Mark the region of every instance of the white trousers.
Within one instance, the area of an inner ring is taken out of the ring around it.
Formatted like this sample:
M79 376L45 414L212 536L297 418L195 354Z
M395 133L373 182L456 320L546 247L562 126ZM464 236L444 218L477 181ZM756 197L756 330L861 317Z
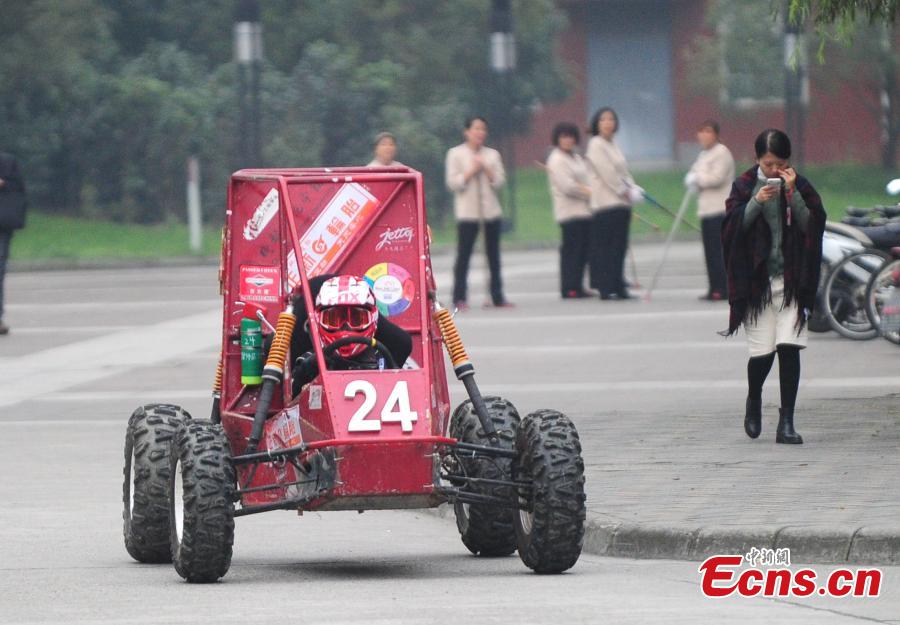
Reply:
M805 348L807 343L808 333L805 325L799 335L795 326L798 318L798 307L796 301L789 307L784 307L784 283L782 275L771 278L772 300L753 323L745 322L744 327L746 333L749 352L751 357L765 356L776 351L777 346L784 344Z

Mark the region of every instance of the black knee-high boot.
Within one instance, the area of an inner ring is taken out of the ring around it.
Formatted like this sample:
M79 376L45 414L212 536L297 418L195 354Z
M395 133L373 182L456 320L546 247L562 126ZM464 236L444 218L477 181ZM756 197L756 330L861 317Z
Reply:
M781 389L781 402L780 417L776 434L776 442L784 444L802 444L804 439L794 430L794 410L800 375L800 364L799 347L786 345L779 345L778 349L780 385Z
M761 410L762 406L761 397L763 385L774 361L775 353L749 358L747 369L748 377L748 396L746 402L744 425L745 432L751 438L756 439L761 434Z

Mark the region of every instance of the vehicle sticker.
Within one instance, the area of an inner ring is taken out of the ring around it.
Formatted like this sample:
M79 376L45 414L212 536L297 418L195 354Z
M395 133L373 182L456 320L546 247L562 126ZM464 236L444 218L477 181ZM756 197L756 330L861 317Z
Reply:
M354 233L362 227L378 207L380 201L358 183L345 183L300 239L300 247L307 276L314 276L324 272Z
M279 205L279 194L277 189L273 188L269 192L264 198L244 227L243 234L244 238L249 241L255 240L262 232L277 213Z
M405 370L415 370L420 369L419 365L410 355L403 364L401 368Z
M412 244L414 236L414 229L410 226L405 226L394 228L388 227L378 235L379 239L375 246L375 251L380 251L386 247L393 250L405 248Z
M295 252L293 248L287 254L288 289L292 291L301 284L301 278Z
M251 266L241 265L240 270L240 300L246 302L262 302L266 303L279 302L281 295L281 277L280 268L276 266Z
M320 385L311 385L308 400L308 405L311 410L320 410L322 407L322 395L323 387Z
M365 279L371 287L376 298L376 304L380 313L388 317L402 313L409 308L415 296L415 285L409 272L401 266L395 263L379 263L369 268L365 275Z
M303 442L299 418L299 406L293 406L274 418L268 428L267 437L267 448L271 450L276 449L283 449L299 445Z

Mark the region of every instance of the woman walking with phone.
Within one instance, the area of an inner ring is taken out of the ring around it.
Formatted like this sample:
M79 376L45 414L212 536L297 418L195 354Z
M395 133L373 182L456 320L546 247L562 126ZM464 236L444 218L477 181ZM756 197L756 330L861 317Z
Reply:
M726 205L726 215L721 234L728 277L730 312L728 335L734 334L742 324L746 333L750 357L748 364L748 391L744 423L745 431L750 438L757 438L761 432L762 388L777 353L779 364L781 410L776 435L776 443L802 444L802 437L794 430L794 411L800 375L800 350L806 346L807 338L806 324L816 300L822 250L822 238L826 216L820 197L810 183L790 166L791 144L787 135L780 130L766 129L755 140L756 164L736 179Z

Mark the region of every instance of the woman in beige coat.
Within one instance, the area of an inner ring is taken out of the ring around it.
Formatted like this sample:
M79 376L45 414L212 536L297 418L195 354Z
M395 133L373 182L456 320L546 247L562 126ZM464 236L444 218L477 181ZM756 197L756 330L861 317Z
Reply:
M590 128L592 136L587 146L587 159L589 163L591 197L590 206L592 214L592 248L590 256L590 285L599 291L602 300L631 299L624 280L624 262L627 249L633 203L643 199L643 190L636 185L629 171L625 157L613 140L619 125L618 117L613 109L605 107L598 110L591 119Z
M698 215L701 221L702 238L704 247L709 286L707 292L700 299L714 301L727 300L727 281L721 243L722 224L725 218L726 210L725 202L728 198L735 175L735 162L730 150L719 141L719 125L715 121L707 120L698 128L697 137L702 150L685 178L685 187L698 194Z
M467 310L467 279L470 260L480 226L484 225L485 247L490 273L490 292L492 305L496 307L510 307L503 293L500 271L500 241L502 213L497 193L505 183L505 172L499 151L484 145L488 132L487 123L484 118L475 116L465 120L464 143L450 149L446 156L446 185L454 195L454 210L457 221L458 235L458 246L454 272L454 284L453 301L458 310Z
M561 295L563 299L575 299L589 297L583 286L584 273L588 258L592 217L589 204L590 193L586 160L575 150L581 137L576 124L563 122L556 125L552 132L553 149L547 160L547 172L555 220L560 224L562 239L560 250L560 271Z
M397 167L404 165L395 159L397 152L397 146L396 139L392 133L388 132L382 132L375 136L373 151L374 149L373 159L366 167Z

